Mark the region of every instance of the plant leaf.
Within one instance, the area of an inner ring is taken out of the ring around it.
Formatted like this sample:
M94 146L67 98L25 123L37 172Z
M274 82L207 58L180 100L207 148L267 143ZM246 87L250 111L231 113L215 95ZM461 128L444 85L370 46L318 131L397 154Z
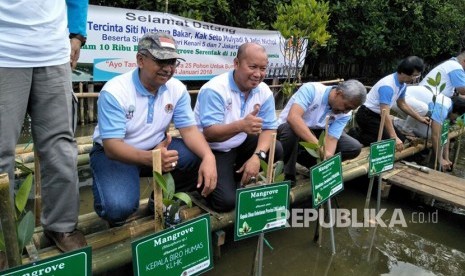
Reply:
M312 156L315 158L320 159L319 152L316 152L318 151L311 149L307 149L306 147L307 152Z
M430 86L425 86L433 95L434 93ZM428 82L429 84L429 79Z
M268 165L269 164L265 161L261 159L260 160L260 166L264 173L264 175L267 175Z
M319 145L314 143L304 142L300 142L298 143L306 149L319 149Z
M322 131L320 134L318 142L318 144L320 147L323 146L325 141L324 142L325 136L325 131Z
M188 207L192 207L192 203L191 199L189 195L183 192L177 192L179 193L175 193L174 196L175 197L179 199L185 203Z
M165 198L172 199L175 191L175 183L173 178L171 174L172 173L167 173L163 175L163 176L166 182L166 186L167 190L166 193Z
M435 81L436 80L431 79L433 78L428 78L427 81L428 84L434 87L438 86L437 85ZM433 92L431 89L429 90Z
M435 86L439 85L441 82L441 73L438 71L436 75L436 76L435 80L436 84Z
M17 210L21 213L23 212L25 207L27 203L28 197L30 193L32 185L33 180L33 176L31 173L27 175L26 179L22 182L20 187L18 191L15 196L15 203Z
M440 94L445 88L446 86L446 83L444 83L440 86L439 91Z
M32 212L33 211L28 211L24 216L19 223L17 231L18 233L18 237L19 247L21 251L25 246L27 244L31 241L34 232L35 222L35 218Z
M162 200L164 206L169 206L173 204L174 200L173 199L169 199L165 198Z
M167 191L166 182L164 177L159 173L155 171L153 171L153 177L157 184L158 185L161 187L163 192L166 193Z
M284 162L282 161L277 161L275 165L274 174L275 176L279 175L283 172L284 166Z
M284 173L282 173L276 176L275 177L275 182L280 182L284 181L285 176Z
M16 166L16 168L25 173L30 174L28 173L33 173L33 170L32 170L24 165L23 163L17 160L15 160Z

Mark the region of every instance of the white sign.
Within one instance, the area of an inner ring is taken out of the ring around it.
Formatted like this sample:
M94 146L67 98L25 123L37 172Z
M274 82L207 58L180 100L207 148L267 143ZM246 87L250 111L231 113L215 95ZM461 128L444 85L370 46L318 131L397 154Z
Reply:
M181 80L207 80L217 75L233 69L233 60L237 53L238 46L246 42L255 42L265 47L268 55L269 61L268 77L280 76L284 74L284 57L282 49L287 43L278 31L270 31L236 28L198 21L165 13L89 5L87 27L87 44L82 48L78 68L74 72L73 81L106 81L117 75L131 70L137 67L136 61L137 45L139 40L145 32L156 31L162 31L171 34L178 44L178 53L187 61L181 63L176 72L175 77Z

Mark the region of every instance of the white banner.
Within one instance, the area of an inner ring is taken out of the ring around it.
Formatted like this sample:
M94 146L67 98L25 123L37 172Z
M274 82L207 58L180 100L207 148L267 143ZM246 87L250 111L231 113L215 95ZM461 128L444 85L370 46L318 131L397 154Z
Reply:
M278 31L270 31L236 28L198 21L165 13L115 8L90 5L88 13L87 32L87 44L82 48L78 68L73 73L73 81L106 81L117 75L131 70L137 67L136 61L137 45L139 40L145 32L156 31L163 31L172 35L178 43L178 53L187 61L181 63L176 72L175 77L181 80L208 80L214 76L233 69L233 60L240 45L246 42L255 42L265 47L269 58L269 67L267 77L278 77L283 75L285 63L282 48L286 45L285 41Z

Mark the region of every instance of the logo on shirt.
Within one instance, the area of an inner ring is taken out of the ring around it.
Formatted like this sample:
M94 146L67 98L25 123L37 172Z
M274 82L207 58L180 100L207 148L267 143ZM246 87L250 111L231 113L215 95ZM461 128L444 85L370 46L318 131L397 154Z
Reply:
M171 104L166 104L164 110L165 108L165 112L168 113L172 113L173 111L173 105Z
M135 109L135 106L134 105L130 105L128 108L128 110L126 114L126 119L131 120L133 117Z

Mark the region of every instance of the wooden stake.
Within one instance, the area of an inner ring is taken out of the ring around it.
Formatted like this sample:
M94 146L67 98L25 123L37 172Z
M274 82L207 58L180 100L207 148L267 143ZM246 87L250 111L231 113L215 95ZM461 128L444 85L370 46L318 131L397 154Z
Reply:
M272 135L272 139L269 151L268 165L267 176L267 184L269 184L273 182L274 176L274 167L273 169L275 151L276 145L276 133L273 133Z
M0 220L2 228L6 250L7 263L10 268L21 265L21 259L16 226L15 215L15 210L11 199L10 192L10 185L7 173L0 175Z
M154 190L154 208L155 230L156 232L160 231L164 229L163 203L163 198L162 191L161 187L157 184L156 179L153 180ZM162 172L162 166L161 153L160 149L152 150L153 171L157 172L161 174Z

